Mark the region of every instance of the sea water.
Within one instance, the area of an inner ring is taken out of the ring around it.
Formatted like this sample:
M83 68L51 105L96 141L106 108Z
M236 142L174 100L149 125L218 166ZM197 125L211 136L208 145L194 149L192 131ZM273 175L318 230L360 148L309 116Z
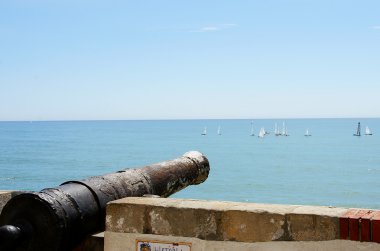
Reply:
M178 198L186 198L248 202L336 206L380 209L380 126L380 119L260 119L255 120L191 120L141 121L56 121L0 122L0 190L32 190L37 191L47 187L54 187L68 180L76 180L112 172L125 168L138 167L178 157L190 150L197 150L206 155L209 160L211 168L209 178L201 185L188 187L172 196ZM363 134L366 124L370 127L374 134L370 136L355 137L356 127L360 120ZM274 136L275 122L281 130L284 122L289 136ZM270 133L263 138L256 137L262 126ZM250 137L252 124L256 135ZM200 135L207 126L207 136ZM307 128L312 136L304 137ZM221 135L216 134L220 125Z

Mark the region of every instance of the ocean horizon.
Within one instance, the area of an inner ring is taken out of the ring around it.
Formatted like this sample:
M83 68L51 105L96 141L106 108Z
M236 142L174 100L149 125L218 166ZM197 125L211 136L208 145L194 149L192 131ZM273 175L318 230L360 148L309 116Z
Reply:
M68 180L79 180L91 176L114 172L120 169L138 167L178 157L190 150L201 151L209 160L211 168L209 178L202 184L186 188L171 197L263 203L336 206L380 209L380 194L374 189L380 186L380 158L378 154L379 146L380 118L296 118L280 119L176 119L106 120L0 121L0 190L29 190L38 191L44 188L57 186ZM274 135L275 123L280 130L285 125L289 137ZM358 122L361 122L362 137L354 137ZM262 138L257 137L261 128L270 133ZM364 135L366 125L372 130L373 135L369 136ZM310 137L304 137L306 129L311 133ZM201 136L206 127L207 134ZM253 131L256 136L250 136Z
M320 117L255 117L253 118L249 117L245 117L231 118L233 117L221 118L218 117L214 118L140 118L118 119L100 119L102 118L94 119L6 119L0 120L0 122L27 122L31 123L36 122L100 122L104 121L105 122L110 121L108 122L115 121L183 121L181 120L190 121L196 121L203 120L201 121L216 120L248 120L252 121L259 120L257 121L264 120L277 120L281 121L290 120L307 120L330 119L341 119L358 120L365 119L363 120L372 119L380 119L380 117L376 116L365 116L361 117L349 116L343 116L341 117L337 116L325 117Z

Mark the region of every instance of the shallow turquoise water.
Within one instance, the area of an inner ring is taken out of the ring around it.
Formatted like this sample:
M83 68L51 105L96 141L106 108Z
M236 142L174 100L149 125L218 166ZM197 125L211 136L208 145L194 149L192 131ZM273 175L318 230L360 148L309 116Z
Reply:
M270 203L325 205L372 208L380 209L380 161L380 119L299 119L279 120L253 120L256 135L262 126L272 133L263 138L249 136L251 128L251 120L201 120L157 121L88 121L42 122L0 122L0 189L35 190L56 186L69 179L82 179L88 176L104 174L129 167L136 167L177 157L190 150L202 151L209 159L211 166L211 172L207 181L199 186L192 186L174 195L173 197ZM363 126L367 125L375 132L373 136L353 137L358 120ZM281 127L284 120L288 128L290 137L275 137L273 133L275 122ZM314 136L308 137L303 136L307 127ZM209 133L205 136L200 135L206 125ZM217 129L220 124L223 135L217 135Z

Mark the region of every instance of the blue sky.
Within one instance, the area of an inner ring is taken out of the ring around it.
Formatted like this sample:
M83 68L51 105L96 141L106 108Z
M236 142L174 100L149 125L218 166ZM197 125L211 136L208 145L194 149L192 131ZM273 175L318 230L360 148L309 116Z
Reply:
M380 0L345 1L341 0L196 1L110 1L70 0L61 1L45 0L1 0L0 8L0 120L56 120L125 119L258 118L360 117L380 117Z

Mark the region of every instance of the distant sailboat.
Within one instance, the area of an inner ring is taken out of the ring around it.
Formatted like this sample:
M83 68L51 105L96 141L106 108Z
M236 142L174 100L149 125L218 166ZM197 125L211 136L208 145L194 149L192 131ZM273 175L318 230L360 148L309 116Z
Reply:
M279 129L278 131L277 123L275 123L274 126L274 135L279 136L281 135Z
M283 122L283 126L281 135L284 136L289 136L287 129L285 125L285 122Z
M287 129L286 127L284 136L289 136Z
M357 130L356 134L353 134L353 136L361 136L361 131L360 122L358 122Z
M251 131L250 136L254 136L255 135L254 132L253 122L251 122Z
M262 127L260 130L258 137L263 138L264 137L266 133L265 134L265 129Z
M277 125L277 123L275 123L275 128L274 132L275 136L281 136L280 130L279 129Z
M221 127L219 125L217 132L218 135L221 135Z
M205 136L206 134L207 136L207 127L205 127L204 130L201 135Z
M365 135L369 135L368 136L372 135L372 133L368 126L366 126L365 133Z
M310 131L309 133L309 129L306 129L305 135L303 136L308 136L306 137L311 136Z

